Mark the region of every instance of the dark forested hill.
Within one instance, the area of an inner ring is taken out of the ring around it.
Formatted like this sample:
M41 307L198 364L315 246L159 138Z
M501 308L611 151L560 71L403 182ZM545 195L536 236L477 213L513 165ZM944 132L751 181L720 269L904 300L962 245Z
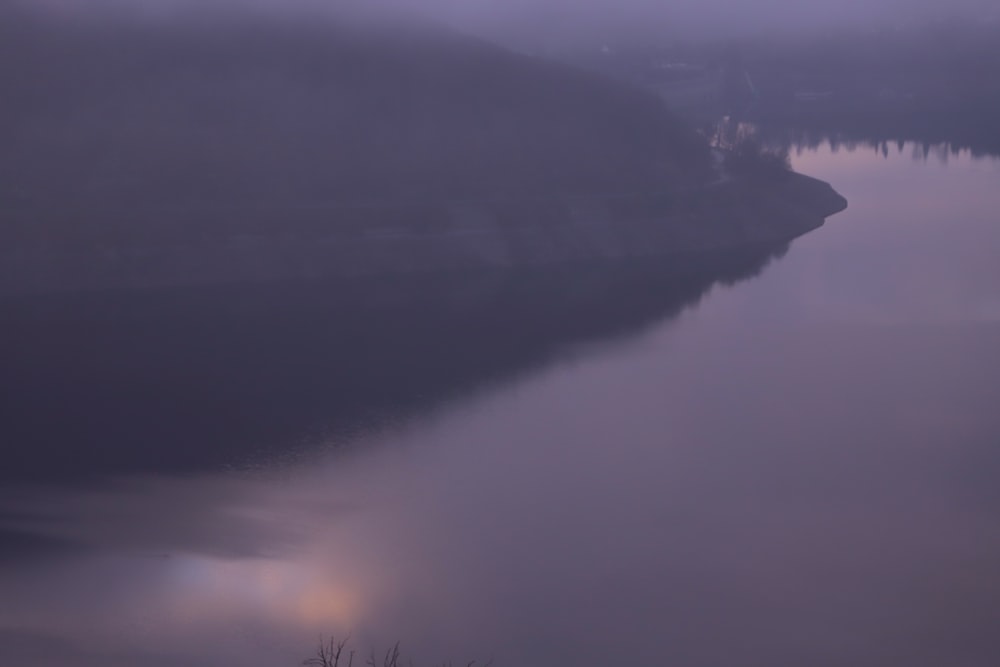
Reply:
M699 182L708 166L707 150L693 133L675 121L653 96L572 69L518 54L432 26L227 16L159 21L118 18L74 22L9 13L0 24L0 121L4 146L0 159L0 202L10 211L77 207L88 211L190 207L424 201L653 190Z

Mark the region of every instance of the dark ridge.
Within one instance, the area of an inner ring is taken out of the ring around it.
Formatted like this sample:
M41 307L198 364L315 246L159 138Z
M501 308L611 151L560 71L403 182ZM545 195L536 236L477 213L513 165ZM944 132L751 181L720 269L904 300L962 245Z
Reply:
M107 211L128 207L149 213L133 219L132 225L172 224L154 213L160 209L231 204L271 206L308 203L427 202L465 198L530 196L678 187L702 180L708 168L708 151L693 131L672 117L654 96L568 67L509 52L476 39L424 24L392 24L239 16L153 22L122 19L73 23L11 14L0 28L0 90L5 101L0 116L5 136L0 165L0 199L12 209L75 211L78 225L100 229ZM274 229L294 228L294 215L275 216Z

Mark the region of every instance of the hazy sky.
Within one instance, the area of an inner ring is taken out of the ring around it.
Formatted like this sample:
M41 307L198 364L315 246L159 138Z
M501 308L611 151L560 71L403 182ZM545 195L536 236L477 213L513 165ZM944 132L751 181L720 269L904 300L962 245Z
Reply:
M14 2L61 11L92 13L96 7L114 6L136 8L147 14L169 13L180 7L232 6L274 10L333 8L395 9L426 14L475 31L491 32L524 29L535 35L550 30L555 33L581 31L590 33L626 27L643 27L648 30L671 30L683 33L693 30L727 34L735 29L758 32L763 30L816 29L844 24L877 25L904 23L932 16L963 14L982 18L999 17L996 0L501 0L197 0L18 0Z

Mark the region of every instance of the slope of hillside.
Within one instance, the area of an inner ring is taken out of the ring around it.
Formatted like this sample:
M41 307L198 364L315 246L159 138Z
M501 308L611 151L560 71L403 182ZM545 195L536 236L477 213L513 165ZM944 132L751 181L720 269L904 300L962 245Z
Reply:
M790 214L733 236L733 224L712 226L714 193L705 188L717 178L705 140L670 114L656 97L628 86L428 25L221 15L163 21L118 18L84 23L10 15L0 25L0 88L7 103L0 111L5 150L0 156L0 203L6 212L0 230L0 292L138 286L524 265L668 253L790 238L815 227L831 209L827 202L801 220ZM755 193L726 209L753 221Z
M8 101L1 120L10 134L2 160L7 192L31 201L58 196L87 201L113 199L118 203L232 202L234 198L268 202L400 200L522 195L660 187L687 181L707 162L698 140L666 113L653 97L557 65L510 53L492 45L424 25L375 25L227 17L190 22L157 23L119 20L80 25L22 21L19 30L8 24L0 42L0 84Z

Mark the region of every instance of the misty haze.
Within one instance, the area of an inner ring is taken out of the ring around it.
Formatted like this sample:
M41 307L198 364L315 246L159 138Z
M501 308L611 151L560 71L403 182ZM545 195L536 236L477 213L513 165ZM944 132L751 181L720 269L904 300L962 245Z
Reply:
M418 666L422 665L748 667L996 667L1000 660L1000 20L995 1L573 0L9 0L0 7L0 667Z

